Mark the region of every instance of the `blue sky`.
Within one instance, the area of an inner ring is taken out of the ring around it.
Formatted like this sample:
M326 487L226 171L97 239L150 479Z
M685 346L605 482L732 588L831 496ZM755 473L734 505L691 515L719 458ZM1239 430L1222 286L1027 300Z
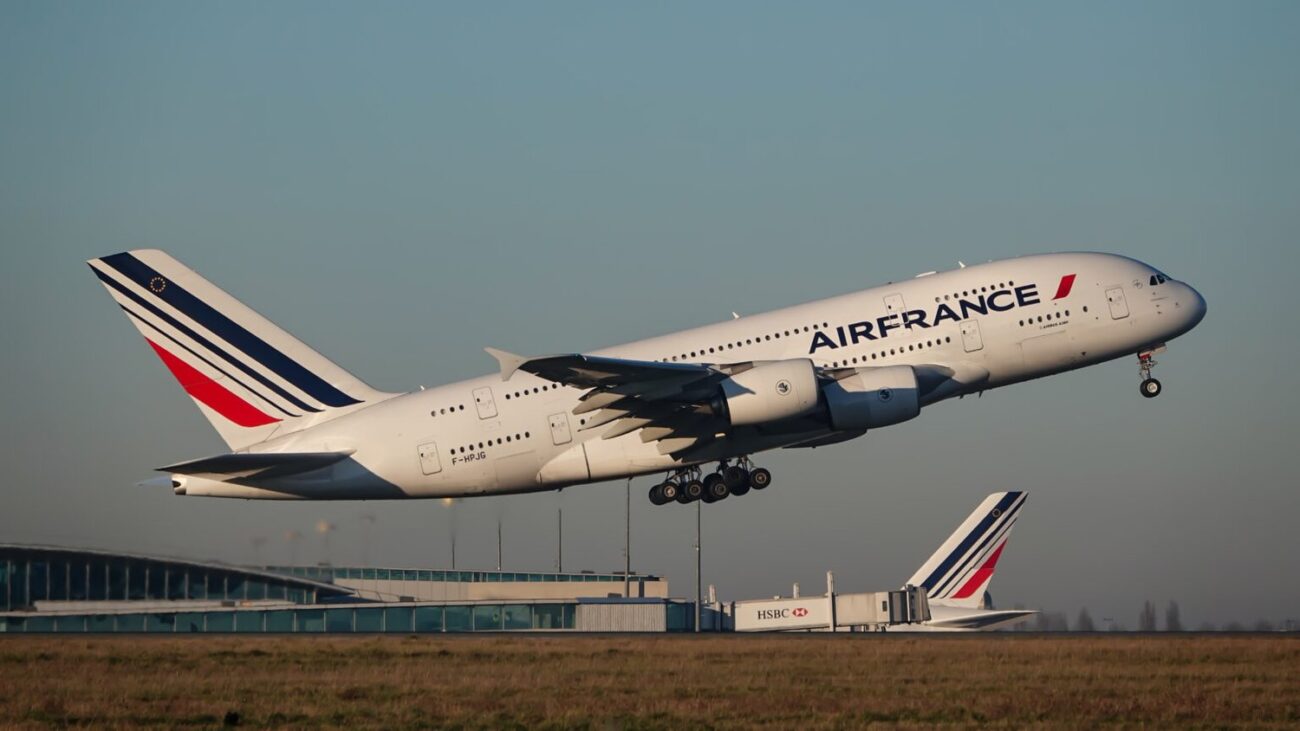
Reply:
M566 509L566 563L600 570L621 566L622 486L462 503L275 504L188 500L132 487L152 466L221 451L221 444L84 267L84 259L142 245L164 248L365 379L388 390L446 382L492 370L485 344L529 354L587 349L826 296L953 265L1040 251L1092 249L1131 254L1195 285L1209 300L1208 319L1161 358L1162 398L1140 399L1135 366L1121 361L932 408L917 421L835 448L772 454L775 489L707 511L706 576L727 597L760 596L819 583L834 568L842 588L880 589L899 584L987 491L1028 489L1030 500L992 589L997 600L1135 622L1143 599L1180 601L1187 622L1300 616L1297 568L1295 437L1297 345L1292 280L1300 262L1300 103L1294 3L609 4L85 3L0 1L0 215L3 435L8 471L2 538L91 545L248 561L259 536L263 560L288 560L284 533L332 520L331 560L445 565L450 522L456 521L461 565L495 565L495 520L505 521L507 563L536 571L552 565L555 507ZM645 504L643 479L634 484L634 566L668 575L685 594L691 579L691 511ZM301 560L324 558L324 544L312 536L297 548Z

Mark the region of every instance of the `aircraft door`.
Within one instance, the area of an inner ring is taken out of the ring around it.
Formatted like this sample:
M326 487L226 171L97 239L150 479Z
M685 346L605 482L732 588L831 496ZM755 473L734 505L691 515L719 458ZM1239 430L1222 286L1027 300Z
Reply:
M441 466L436 443L430 442L418 446L418 453L422 471L424 475L430 475L435 474L441 471Z
M474 398L477 411L480 419L485 419L494 417L498 414L493 397L492 390L488 387L483 387L473 390L472 394Z
M569 443L572 439L571 431L566 413L562 413L553 414L548 417L549 423L554 445L560 445Z
M1122 288L1118 287L1106 290L1106 294L1112 319L1122 319L1129 316L1129 310L1124 293Z
M966 320L961 323L960 328L961 335L965 352L974 352L983 349L982 336L978 321L974 320Z
M884 303L888 314L899 314L901 318L901 313L905 311L905 304L901 294L896 293L887 295L884 299Z

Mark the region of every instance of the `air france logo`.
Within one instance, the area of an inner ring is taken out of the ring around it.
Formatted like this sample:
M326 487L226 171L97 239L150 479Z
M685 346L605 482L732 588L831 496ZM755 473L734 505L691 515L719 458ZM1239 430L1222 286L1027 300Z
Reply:
M778 394L782 396L788 395L791 391L792 387L789 381L784 379L779 381L775 385L775 389Z
M856 345L862 340L873 341L889 337L890 331L924 329L941 325L945 321L959 322L977 315L987 315L991 312L1000 312L1042 303L1036 284L1028 284L1017 287L998 289L986 294L973 294L970 298L960 297L951 305L946 302L936 305L933 310L915 309L891 313L872 320L865 320L835 327L833 331L823 330L814 333L808 353L811 355L824 348L834 349ZM1070 273L1061 279L1054 299L1061 299L1070 293L1076 276Z

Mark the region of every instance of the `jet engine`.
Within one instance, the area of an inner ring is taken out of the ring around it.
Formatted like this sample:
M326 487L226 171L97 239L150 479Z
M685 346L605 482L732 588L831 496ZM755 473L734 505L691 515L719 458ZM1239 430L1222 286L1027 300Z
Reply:
M916 374L912 367L899 365L858 369L851 375L823 385L822 389L832 428L841 431L872 429L892 425L915 418L919 414L920 404Z
M721 383L721 393L714 403L714 411L722 415L734 426L762 424L805 415L815 410L818 403L818 386L816 373L811 361L805 358L757 363L750 369L732 375Z

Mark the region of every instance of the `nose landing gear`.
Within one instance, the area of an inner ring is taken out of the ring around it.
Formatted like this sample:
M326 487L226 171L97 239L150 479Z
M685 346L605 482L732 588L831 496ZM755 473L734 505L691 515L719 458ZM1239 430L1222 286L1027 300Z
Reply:
M1140 386L1140 391L1143 397L1148 398L1153 398L1159 395L1162 390L1162 385L1159 380L1152 377L1151 373L1154 367L1158 363L1153 359L1154 351L1138 352L1139 367L1142 378Z

